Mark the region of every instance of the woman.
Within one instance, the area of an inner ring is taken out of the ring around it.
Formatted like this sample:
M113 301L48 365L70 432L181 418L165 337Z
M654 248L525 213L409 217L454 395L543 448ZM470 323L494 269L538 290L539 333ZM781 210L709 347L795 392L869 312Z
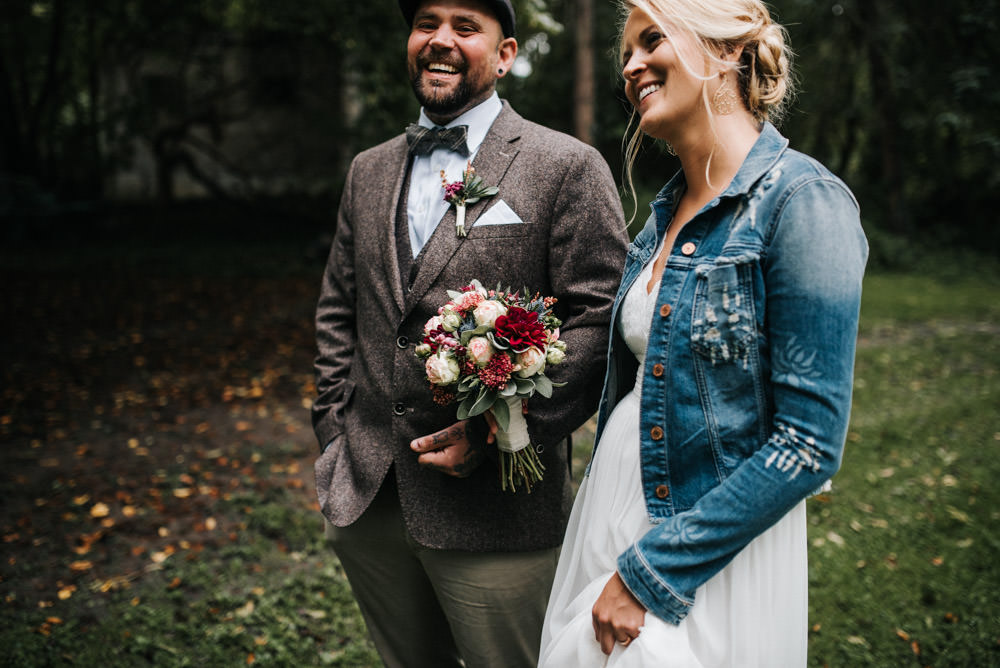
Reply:
M640 132L669 143L683 166L652 203L652 215L631 246L615 306L608 367L592 463L578 493L564 543L544 627L540 665L549 667L622 666L805 666L807 638L807 580L805 499L839 468L848 421L861 282L867 251L856 202L844 184L814 160L794 151L768 121L778 113L791 85L785 34L758 0L624 0L625 23L620 46L626 93L639 119L628 162L633 163Z

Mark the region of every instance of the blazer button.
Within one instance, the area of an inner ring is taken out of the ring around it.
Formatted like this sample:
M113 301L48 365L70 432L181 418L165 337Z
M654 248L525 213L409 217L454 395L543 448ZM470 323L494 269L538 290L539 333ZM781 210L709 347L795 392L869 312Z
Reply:
M407 336L399 336L396 342L398 347L402 349L406 348L409 342Z
M669 487L663 483L655 488L655 493L658 498L663 499L667 498L669 495Z
M406 411L406 406L400 402L393 405L393 413L398 416L404 415Z
M664 372L664 368L662 364L656 363L653 367L652 372L654 376L658 378L663 376Z
M650 435L652 439L657 441L662 439L664 435L663 429L658 426L654 426L650 431Z
M691 242L687 242L682 245L681 250L682 254L686 256L690 256L694 253L696 249L696 245Z
M659 312L662 317L668 317L672 311L672 307L668 304L663 304L660 308Z

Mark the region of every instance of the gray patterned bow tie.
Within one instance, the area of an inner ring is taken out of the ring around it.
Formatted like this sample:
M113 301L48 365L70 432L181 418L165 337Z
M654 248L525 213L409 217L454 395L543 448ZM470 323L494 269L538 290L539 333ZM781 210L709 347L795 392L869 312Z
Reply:
M444 148L468 157L470 153L466 142L468 126L464 125L448 128L428 128L415 124L409 124L406 130L406 135L409 151L416 155L427 155L437 148Z

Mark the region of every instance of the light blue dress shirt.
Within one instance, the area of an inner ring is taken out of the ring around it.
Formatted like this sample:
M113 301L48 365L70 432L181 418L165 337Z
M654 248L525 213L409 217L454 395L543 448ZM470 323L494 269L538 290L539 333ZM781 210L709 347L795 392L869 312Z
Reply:
M468 157L443 148L436 149L427 155L415 156L411 169L407 208L409 239L414 259L431 236L450 205L445 201L440 171L444 169L448 183L460 180L467 164L473 160L490 127L502 109L502 103L495 91L491 97L453 120L445 126L449 128L462 125L468 125L467 143L470 153ZM435 126L421 109L418 125L430 128Z

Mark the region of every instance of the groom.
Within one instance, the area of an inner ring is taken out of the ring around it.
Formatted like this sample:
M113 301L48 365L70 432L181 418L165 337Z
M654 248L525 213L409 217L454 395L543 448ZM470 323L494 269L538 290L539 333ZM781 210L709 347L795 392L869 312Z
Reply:
M603 373L611 306L625 256L626 232L617 192L606 164L594 148L525 120L495 94L496 80L508 74L516 56L515 16L509 0L400 0L401 11L411 27L407 51L411 85L422 107L418 123L399 136L357 155L349 169L317 309L317 389L312 421L323 452L316 463L317 489L328 537L345 570L378 651L388 667L535 666L547 598L571 502L566 437L596 411ZM500 285L555 296L568 360L546 374L566 384L549 401L536 395L528 405L528 431L545 467L544 479L527 492L501 492L493 436L482 417L456 422L456 405L436 406L414 347L422 341L424 324L449 297L476 277L487 289ZM464 237L456 232L456 208L443 200L442 169L448 182L458 181L469 161L485 185L498 187L498 193L467 207ZM441 138L433 127L449 128Z

